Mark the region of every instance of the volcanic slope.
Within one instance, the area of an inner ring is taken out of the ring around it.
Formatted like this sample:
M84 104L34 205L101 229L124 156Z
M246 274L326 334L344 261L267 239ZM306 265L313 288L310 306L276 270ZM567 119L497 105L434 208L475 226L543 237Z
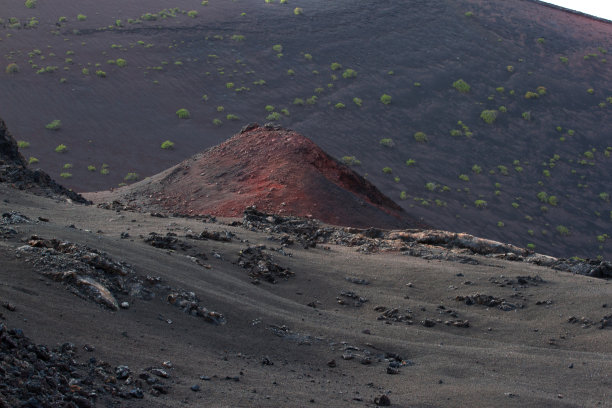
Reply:
M277 214L313 217L330 224L356 227L407 228L426 225L409 217L400 206L384 195L371 183L327 154L309 139L293 131L270 125L262 126L252 124L245 127L243 131L221 144L196 155L161 173L137 183L109 192L84 194L95 202L119 201L152 209L164 209L172 213L187 215L209 215L231 217L240 216L246 206L254 206L259 210Z

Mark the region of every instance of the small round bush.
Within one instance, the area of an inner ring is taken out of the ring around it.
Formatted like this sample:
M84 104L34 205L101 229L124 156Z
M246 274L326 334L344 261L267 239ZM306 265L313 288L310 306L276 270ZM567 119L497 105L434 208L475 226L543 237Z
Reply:
M161 144L161 148L166 150L173 149L174 147L174 143L168 139Z
M457 90L462 93L467 93L469 92L471 88L469 84L462 79L459 79L453 83L453 87Z
M188 119L190 118L190 114L188 110L184 108L182 108L176 111L176 115L181 119Z
M392 99L392 97L391 96L387 94L383 94L380 98L380 100L383 104L387 105L391 103Z
M421 131L414 133L414 138L417 142L422 143L424 143L428 141L427 135L423 132L419 132Z
M19 72L19 66L15 63L11 63L9 64L8 64L5 70L6 73L9 74L14 74Z

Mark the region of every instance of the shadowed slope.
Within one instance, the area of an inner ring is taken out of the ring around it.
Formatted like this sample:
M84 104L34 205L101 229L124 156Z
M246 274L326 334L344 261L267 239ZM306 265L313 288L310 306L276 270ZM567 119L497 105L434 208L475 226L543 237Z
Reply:
M369 182L347 167L339 163L307 138L293 131L269 126L250 125L241 132L225 142L191 158L158 175L112 193L93 193L86 195L96 201L106 201L117 198L150 204L159 205L168 211L186 214L210 214L218 216L239 216L247 206L254 206L263 211L281 214L314 217L331 224L361 227L403 228L419 226L418 222L412 219L397 205Z

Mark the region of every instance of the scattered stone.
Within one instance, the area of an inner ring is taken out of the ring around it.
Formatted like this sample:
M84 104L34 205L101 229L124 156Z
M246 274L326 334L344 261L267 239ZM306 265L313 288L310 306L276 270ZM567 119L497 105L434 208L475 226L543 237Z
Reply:
M169 375L167 371L163 369L158 368L154 368L150 370L151 374L163 378L169 378Z
M26 216L18 212L14 211L10 211L2 214L2 218L0 220L0 224L7 225L30 223L30 219Z
M201 391L200 390L200 385L196 384L195 384L190 387L190 389L195 392Z
M361 307L364 303L368 302L368 299L364 297L358 296L355 292L351 291L341 291L340 296L336 298L338 304L342 305L346 305L347 301L342 298L351 299L352 301L352 306L357 307Z
M384 395L379 396L374 399L374 403L378 406L390 406L391 404L389 397L383 394Z
M405 314L400 312L399 308L393 308L389 309L383 306L378 306L373 310L380 312L384 312L379 316L378 316L377 320L391 321L396 322L403 322L407 324L413 324L413 319L410 309Z
M327 366L331 368L337 367L336 366L336 361L333 359L328 362L327 361Z
M233 237L236 235L228 231L225 231L221 233L217 231L212 232L205 230L200 233L200 234L196 235L190 234L186 234L187 238L198 240L212 240L222 242L231 242Z
M267 357L263 357L261 364L267 366L271 366L275 364Z
M370 283L368 280L364 279L357 278L355 277L354 277L349 276L345 277L345 280L351 283L357 284L360 285L369 285Z
M434 327L436 324L436 322L430 319L425 319L420 323L425 327Z
M488 295L478 294L463 296L457 296L455 300L464 302L467 305L471 305L476 304L491 307L496 307L503 311L509 311L514 310L520 307L521 308L524 306L520 305L516 305L508 302L504 299Z
M400 373L399 369L394 367L388 366L386 370L386 373L392 375L398 374Z
M115 372L117 379L121 379L120 380L128 378L131 373L129 367L124 365L120 365L115 368Z
M261 278L262 279L272 284L277 283L277 279L281 279L286 280L295 274L289 270L273 262L272 256L261 250L266 248L261 246L253 247L250 246L245 249L241 250L238 265L245 269L249 269L249 275L252 279L252 283L258 284Z
M120 306L123 309L128 309L130 307L130 303L126 301L125 301L121 303Z
M154 232L151 232L148 237L144 238L144 242L154 247L162 249L176 250L180 250L185 251L192 247L185 242L178 239L174 233L168 233L164 236L158 234Z
M12 312L14 312L16 310L16 306L13 304L7 301L2 303L2 307L3 307L8 310Z
M222 325L226 323L226 319L223 314L213 311L211 311L200 305L199 300L194 292L181 291L175 291L169 294L166 298L169 304L175 305L187 313L193 316L202 317L207 322L217 325Z

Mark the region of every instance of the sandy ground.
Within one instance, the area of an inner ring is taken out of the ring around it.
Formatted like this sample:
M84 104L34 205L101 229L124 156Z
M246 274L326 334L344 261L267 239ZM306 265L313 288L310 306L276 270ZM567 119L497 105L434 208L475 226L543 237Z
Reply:
M69 340L77 345L77 359L99 358L114 366L126 364L135 372L171 360L170 394L136 400L100 399L99 405L167 407L192 406L274 407L281 406L374 406L374 398L386 393L395 407L525 406L612 406L611 384L612 360L611 328L597 329L599 320L610 313L612 288L609 281L567 274L540 267L475 255L478 265L426 260L397 253L362 254L351 248L332 245L305 250L296 244L283 249L290 256L271 250L281 245L269 239L272 234L227 225L228 219L205 223L193 219L153 217L147 214L99 209L41 198L0 186L0 212L19 211L33 222L12 225L18 234L0 241L0 300L16 305L16 311L1 310L8 327L19 327L36 342L52 346ZM133 266L138 275L158 276L169 286L195 292L204 306L224 314L228 323L217 327L188 315L158 297L148 301L131 298L131 308L113 312L69 292L63 285L44 277L15 250L33 234L87 245ZM264 244L276 263L291 269L295 276L277 283L253 285L246 270L237 265L239 250L259 244ZM209 269L191 262L183 252L154 248L139 238L152 232L175 233L208 257ZM509 311L457 301L456 296L477 293L495 296L524 307ZM377 320L382 313L374 310L377 306L396 307L413 315L414 324ZM190 231L197 233L204 231L230 231L237 236L230 242L188 240L184 235ZM338 304L341 292L350 290L369 300L360 307ZM394 375L388 374L385 353L396 353L407 363ZM450 309L469 324L468 328L444 325ZM597 324L585 327L567 322L571 316L584 317ZM516 276L542 277L542 282L517 283ZM358 285L345 280L346 276L367 279L370 285ZM81 349L85 343L96 347L92 353ZM421 324L426 318L436 323L432 328ZM371 357L371 364L360 364L365 354ZM352 352L356 357L345 361L341 355ZM189 389L199 383L199 393ZM121 239L119 234L128 232L129 238ZM261 364L265 357L274 365ZM49 222L36 221L40 216Z

